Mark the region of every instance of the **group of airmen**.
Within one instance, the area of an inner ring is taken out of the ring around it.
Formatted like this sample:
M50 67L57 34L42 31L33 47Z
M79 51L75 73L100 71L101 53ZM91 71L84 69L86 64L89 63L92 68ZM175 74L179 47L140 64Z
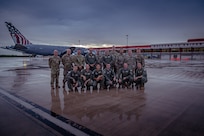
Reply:
M54 49L54 55L49 58L49 66L51 69L51 87L52 89L56 88L60 88L59 84L60 64L62 61L64 71L63 72L64 77L63 78L63 88L65 88L66 82L69 90L73 91L80 88L85 91L88 89L93 90L98 89L108 89L113 87L117 87L125 88L123 87L131 88L135 86L138 90L139 87L142 91L144 89L144 85L147 81L147 73L145 69L145 63L144 58L141 54L141 50L137 48L136 55L133 55L132 50L128 50L127 56L124 54L124 50L120 48L119 54L115 49L115 47L110 51L106 49L104 55L101 55L99 50L95 55L92 48L89 49L89 53L83 56L79 48L76 55L72 55L70 49L67 49L67 52L60 58L58 55L58 51Z

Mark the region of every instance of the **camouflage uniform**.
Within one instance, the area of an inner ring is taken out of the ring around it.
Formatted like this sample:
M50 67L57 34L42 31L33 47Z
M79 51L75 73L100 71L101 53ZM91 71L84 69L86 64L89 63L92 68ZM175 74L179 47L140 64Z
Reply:
M101 69L99 70L95 69L92 73L93 83L94 88L96 88L98 83L100 83L100 86L104 87L103 86L104 81L103 77L103 73ZM97 78L100 77L100 80L98 81L96 81L96 77Z
M141 63L142 67L145 67L145 63L144 58L142 55L136 55L136 63Z
M113 68L115 73L117 73L117 69L116 62L117 58L119 55L117 51L113 51L113 50L109 53L112 55L113 59L113 66L111 65Z
M81 55L76 54L78 55L74 55L73 58L73 62L77 67L78 65L78 69L79 71L83 69L85 63L85 59L83 55L79 54Z
M105 79L104 80L106 81L104 81L106 88L107 86L111 86L116 82L114 80L115 76L115 72L111 69L104 68L106 69L103 70L103 74ZM111 80L112 84L110 82Z
M97 64L97 59L96 55L90 53L85 56L85 61L87 65L88 63L90 67L90 71L91 69L93 71L95 68L96 62ZM91 66L92 63L94 66Z
M83 87L87 86L88 87L93 86L92 73L92 71L90 70L86 71L88 70L84 69L81 71L81 77L82 75L83 76L85 77L85 81L83 78L84 77L82 77L82 82ZM86 84L85 85L85 83L86 83Z
M123 69L123 65L125 62L125 55L123 54L119 54L117 58L116 59L116 63L117 73L117 75L119 71L122 67Z
M115 62L118 56L119 55L117 51L111 51L110 53L113 57L113 61Z
M132 70L128 68L127 69L123 68L121 68L119 72L119 80L121 80L121 82L118 82L124 86L125 85L126 86L130 86L132 84L133 78Z
M73 91L73 88L76 84L78 88L79 87L81 86L81 82L80 77L81 76L79 71L75 71L73 70L69 72L67 78L68 81L67 82L68 88Z
M59 56L53 56L49 58L49 66L51 69L51 80L50 84L51 82L51 87L54 88L54 81L57 89L59 86L58 87L59 81L60 67L59 68L60 64L60 60L61 61Z
M130 69L134 72L136 68L136 57L135 57L132 55L133 56L127 55L125 59L125 61L128 65L129 69Z
M97 54L96 56L97 60L97 63L101 65L102 65L102 55L101 54Z
M114 63L112 55L104 55L102 58L103 66L105 69L106 65L106 64L110 64L112 69L114 65Z
M136 69L135 72L135 77L142 76L142 77L135 80L134 79L134 83L135 81L137 88L139 84L140 87L144 87L144 83L148 82L147 81L147 73L145 69L143 68L139 69Z
M64 69L63 74L64 75L63 82L63 87L65 87L66 78L68 71L71 71L72 69L73 57L71 55L65 54L62 56L62 64L64 65Z

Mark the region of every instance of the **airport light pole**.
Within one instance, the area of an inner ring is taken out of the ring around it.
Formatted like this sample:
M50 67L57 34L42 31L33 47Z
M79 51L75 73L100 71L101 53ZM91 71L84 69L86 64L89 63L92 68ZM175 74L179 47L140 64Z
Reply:
M80 44L80 39L79 41L79 46Z
M126 35L127 45L128 47L128 35Z

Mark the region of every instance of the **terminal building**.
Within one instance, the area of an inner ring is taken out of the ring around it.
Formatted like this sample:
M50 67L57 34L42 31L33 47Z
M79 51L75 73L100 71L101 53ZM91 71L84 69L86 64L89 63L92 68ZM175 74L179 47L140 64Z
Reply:
M204 38L202 39L188 39L187 42L175 43L154 44L146 45L142 45L116 46L116 50L120 50L121 48L125 50L131 50L135 53L136 49L140 48L144 56L145 56L148 58L160 58L164 55L168 55L169 57L169 59L181 60L182 58L185 59L194 59L195 55L197 59L197 57L200 57L200 59L204 59ZM105 50L111 50L112 48L113 47L109 47L105 48L96 48L94 49L102 51ZM189 57L186 57L187 56Z

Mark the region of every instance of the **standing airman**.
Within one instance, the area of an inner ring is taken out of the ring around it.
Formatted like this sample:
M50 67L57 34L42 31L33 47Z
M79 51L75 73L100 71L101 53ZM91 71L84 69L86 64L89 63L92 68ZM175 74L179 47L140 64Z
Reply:
M104 70L106 66L108 64L110 64L113 69L113 67L114 61L112 55L110 55L109 50L107 50L106 49L105 54L102 58L103 66Z
M85 63L85 59L83 55L81 54L81 50L79 49L78 48L77 53L78 54L74 55L73 60L74 65L78 66L78 70L81 71L83 68Z
M91 72L92 71L95 69L95 66L97 62L97 58L95 54L94 55L92 51L94 50L91 48L90 47L89 52L90 53L86 54L85 59L86 64L89 64Z
M128 50L128 53L125 59L125 61L128 65L129 69L130 69L134 72L136 68L136 58L137 57L133 56L132 50Z
M117 56L118 58L118 53L115 48L115 46L112 46L112 51L109 53L112 55L113 59L113 66L112 67L115 73L117 72L116 64Z
M141 51L138 47L136 57L136 63L141 63L142 67L145 67L145 62L144 57L141 55Z
M120 49L120 52L117 58L116 59L116 72L114 73L118 74L119 71L122 67L123 69L123 65L125 62L125 56L123 52L125 51L122 49Z
M69 49L67 49L67 53L62 56L62 63L64 67L63 76L64 74L63 81L63 88L65 88L66 79L67 75L68 72L72 70L73 57L71 55L71 50Z
M54 84L55 82L55 87L58 88L60 88L59 83L59 79L60 69L59 65L60 67L60 62L61 60L59 56L58 55L58 51L56 50L54 50L54 54L53 56L49 58L49 66L51 69L51 80L50 85L51 83L51 88L54 89Z
M102 67L102 57L103 57L100 51L101 50L97 50L96 55L97 59L97 63L101 65Z

